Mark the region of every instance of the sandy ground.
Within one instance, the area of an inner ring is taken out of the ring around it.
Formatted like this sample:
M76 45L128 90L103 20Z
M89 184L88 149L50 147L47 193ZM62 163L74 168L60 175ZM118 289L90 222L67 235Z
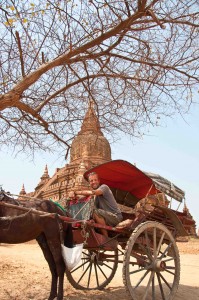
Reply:
M50 275L47 264L39 247L35 241L23 244L15 245L0 244L0 256L1 260L0 267L0 300L32 300L30 299L42 300L47 299L50 287ZM178 300L199 300L199 240L194 240L187 243L178 243L181 260L181 277L179 289L175 299ZM65 277L64 290L64 300L72 300L87 299L102 300L125 299L130 300L130 298L126 292L122 280L122 274L121 267L120 265L115 276L107 288L102 291L85 291L75 290L68 282Z

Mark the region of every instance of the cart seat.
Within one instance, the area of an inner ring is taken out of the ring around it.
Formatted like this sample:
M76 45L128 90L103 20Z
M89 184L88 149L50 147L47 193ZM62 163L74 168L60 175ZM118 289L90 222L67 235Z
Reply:
M91 202L89 202L91 197L90 196L88 197L81 197L83 198L68 201L67 207L67 211L71 217L76 219L79 220L86 220L90 219L91 211Z

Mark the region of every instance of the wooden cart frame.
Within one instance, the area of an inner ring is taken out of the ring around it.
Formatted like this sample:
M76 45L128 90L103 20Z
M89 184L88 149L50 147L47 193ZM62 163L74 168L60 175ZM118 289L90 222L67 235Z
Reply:
M74 240L75 244L84 243L84 247L81 262L72 271L66 271L68 279L73 286L78 289L102 289L111 281L115 274L119 263L123 263L122 272L123 282L128 293L134 300L157 299L162 299L166 300L173 299L178 288L180 277L180 259L178 249L176 245L176 238L180 236L187 236L188 234L183 223L184 215L165 206L159 205L146 205L140 206L136 204L142 199L146 203L147 198L152 195L158 199L158 195L162 193L175 199L181 203L184 197L184 192L169 182L165 179L161 177L157 181L157 175L144 173L133 165L123 160L116 160L96 167L86 172L83 176L87 179L89 172L97 172L101 180L101 183L107 184L112 190L118 203L130 209L130 212L123 212L124 221L115 227L105 226L94 223L93 220L85 220L81 222L73 228ZM99 233L98 228L105 228L109 234L108 238Z

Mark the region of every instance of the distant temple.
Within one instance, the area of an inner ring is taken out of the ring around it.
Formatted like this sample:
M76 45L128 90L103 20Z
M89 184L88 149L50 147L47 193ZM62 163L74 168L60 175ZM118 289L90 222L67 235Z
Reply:
M26 193L23 185L20 195L21 200L25 195L42 199L51 199L60 203L63 204L68 195L69 191L73 189L86 189L89 185L83 177L84 172L92 167L111 160L111 150L109 142L104 136L101 130L99 121L95 113L92 103L91 101L89 107L85 115L80 131L74 139L71 146L70 155L70 163L61 168L56 169L54 174L51 178L48 173L48 169L46 164L44 172L40 179L40 181L37 185L34 192Z
M189 234L189 235L196 236L197 236L196 229L196 223L191 214L190 213L190 212L186 204L185 202L183 210L183 215L184 213L185 218L183 218L183 224Z
M22 187L21 191L20 191L18 199L20 200L24 200L24 197L22 197L27 195L25 189L24 185L23 183Z
M42 199L50 199L58 202L63 205L65 205L65 201L68 197L68 193L72 190L80 190L88 188L88 184L83 175L85 171L99 164L111 161L111 150L109 142L104 136L101 130L99 121L95 113L92 103L91 101L89 107L85 115L81 128L79 132L72 142L70 153L70 162L61 168L57 168L53 176L49 177L47 165L45 167L44 172L40 179L40 181L35 188L35 191L30 193L26 193L24 185L23 185L19 195L19 199L27 200L27 197L32 197ZM169 202L165 194L161 193L161 194L147 197L147 203L145 199L139 201L136 207L141 207L144 209L147 204L158 204L168 207ZM185 205L182 213L185 217L186 222L185 227L189 228L189 234L196 235L196 225L186 205Z

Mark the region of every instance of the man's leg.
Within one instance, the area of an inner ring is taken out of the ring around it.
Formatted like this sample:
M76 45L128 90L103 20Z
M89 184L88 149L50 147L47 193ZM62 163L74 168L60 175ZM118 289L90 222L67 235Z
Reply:
M94 212L93 214L93 218L96 222L97 223L102 225L106 225L104 218L98 215ZM107 237L108 237L108 233L106 229L100 228L101 233Z

